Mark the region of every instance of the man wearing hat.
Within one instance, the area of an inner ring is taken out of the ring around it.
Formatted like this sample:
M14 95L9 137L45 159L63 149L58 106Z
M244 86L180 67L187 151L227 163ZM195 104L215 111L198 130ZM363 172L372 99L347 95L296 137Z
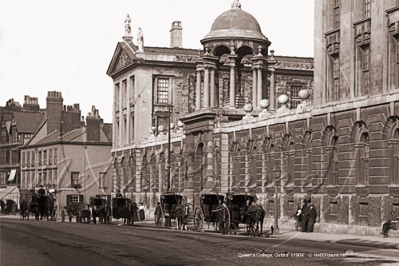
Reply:
M311 202L309 205L309 209L308 214L309 212L308 219L308 232L313 232L314 224L316 221L317 216L317 212L313 204Z
M308 201L305 198L303 201L303 205L301 213L302 217L302 232L307 232L308 227L309 211Z

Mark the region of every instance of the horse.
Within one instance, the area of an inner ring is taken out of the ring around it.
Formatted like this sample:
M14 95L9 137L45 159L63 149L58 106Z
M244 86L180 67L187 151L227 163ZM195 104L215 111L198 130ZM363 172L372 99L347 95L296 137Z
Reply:
M187 226L187 220L189 213L189 207L190 206L186 205L179 204L175 209L175 214L177 221L177 230L179 230L182 228L183 230L187 230L186 224Z
M131 203L126 205L121 209L119 210L118 215L119 218L123 218L124 220L124 224L133 226L134 224L134 212L138 213L137 212L137 205L135 202L131 202Z
M259 206L252 205L245 207L240 210L241 220L247 224L248 228L249 234L254 236L257 235L262 236L263 226L263 221L265 216L265 212L262 206ZM255 225L256 225L256 227L254 231L253 228ZM260 233L259 230L259 223L260 225Z

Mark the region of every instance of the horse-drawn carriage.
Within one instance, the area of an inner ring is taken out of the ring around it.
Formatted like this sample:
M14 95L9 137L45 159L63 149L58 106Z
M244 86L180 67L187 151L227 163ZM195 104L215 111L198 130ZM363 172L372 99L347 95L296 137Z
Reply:
M204 194L200 196L200 206L195 209L194 216L194 225L195 231L200 232L202 229L205 221L208 225L208 229L210 224L214 225L215 231L217 231L219 227L219 215L218 211L221 207L225 197L217 194Z
M96 218L98 217L99 219L99 223L104 223L102 224L111 223L111 206L108 204L106 199L102 197L97 196L95 197L90 197L90 205L89 203L91 210L91 216L95 225L97 222Z
M246 224L246 230L249 235L255 235L256 232L259 232L259 225L260 227L260 236L262 233L263 225L263 221L265 213L264 209L260 206L256 206L256 196L241 194L228 193L225 198L224 204L213 211L219 214L217 218L219 222L219 230L223 233L227 233L230 231L236 231L240 229L239 224Z
M90 222L91 214L91 213L86 204L82 202L68 202L67 206L65 206L65 210L62 211L62 222L63 220L64 222L66 214L69 218L69 222L72 222L72 219L75 215L76 223L85 222Z
M170 227L171 223L171 219L176 220L176 208L182 203L183 197L183 196L171 193L167 193L169 194L163 194L161 197L161 202L160 200L163 215L165 216L165 226L169 225ZM159 227L162 222L162 217L160 221L158 221L159 225Z
M131 201L130 199L121 197L116 197L112 199L112 217L116 219L120 219L122 218L124 219L126 224L129 225L134 225L135 218L137 215L137 207L136 203Z
M27 217L29 220L29 212L33 213L35 216L36 220L39 220L39 215L42 221L43 217L47 217L47 221L51 220L54 221L56 220L58 213L57 209L55 205L55 198L54 198L52 193L51 192L48 196L43 194L32 194L29 208Z

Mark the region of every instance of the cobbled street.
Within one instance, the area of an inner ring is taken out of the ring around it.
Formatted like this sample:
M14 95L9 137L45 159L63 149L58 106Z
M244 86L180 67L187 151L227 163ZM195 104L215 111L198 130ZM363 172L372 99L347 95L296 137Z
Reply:
M267 264L280 265L399 265L399 250L378 250L369 248L327 243L254 237L228 235L224 236L215 233L186 231L179 231L161 228L157 229L141 225L129 226L110 225L101 225L53 222L29 220L3 219L1 221L1 266L18 265L120 265L263 265ZM341 254L349 254L352 250L355 254L340 258ZM340 256L334 258L325 256Z

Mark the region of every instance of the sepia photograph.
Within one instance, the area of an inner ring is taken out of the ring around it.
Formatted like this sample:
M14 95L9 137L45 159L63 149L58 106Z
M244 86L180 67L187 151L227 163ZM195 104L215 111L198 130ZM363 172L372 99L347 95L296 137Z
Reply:
M380 266L399 265L399 0L96 0L0 0L0 266L10 266L229 265L345 265Z

